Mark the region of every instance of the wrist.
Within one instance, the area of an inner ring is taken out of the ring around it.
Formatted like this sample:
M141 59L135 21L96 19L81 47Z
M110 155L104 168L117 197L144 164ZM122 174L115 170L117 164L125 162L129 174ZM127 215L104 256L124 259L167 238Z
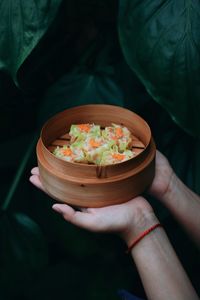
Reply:
M172 189L173 189L174 185L174 180L176 177L174 171L166 157L164 156L159 152L157 152L156 159L155 177L148 191L150 194L165 204L164 202L168 200Z
M174 201L174 193L175 195L177 191L177 187L179 183L179 180L174 171L173 171L171 175L169 183L166 190L163 194L161 198L162 202L167 206L169 205L171 201Z
M144 238L152 232L159 227L162 227L161 223L157 222L157 223L145 230L136 237L128 247L127 251L125 252L127 253L131 252L134 247Z
M138 213L136 218L132 219L130 223L127 227L125 231L121 234L122 239L124 240L128 247L130 247L129 246L135 238L136 238L143 232L152 226L159 222L152 209L150 210L143 210Z

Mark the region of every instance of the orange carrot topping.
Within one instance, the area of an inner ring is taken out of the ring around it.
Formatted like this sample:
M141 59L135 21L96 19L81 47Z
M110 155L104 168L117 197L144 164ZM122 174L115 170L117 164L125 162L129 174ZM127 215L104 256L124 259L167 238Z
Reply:
M72 154L72 150L69 148L65 149L62 150L64 156L70 156Z
M115 135L111 136L112 141L113 140L117 140L118 139L117 136L113 136Z
M99 142L95 141L95 139L90 139L89 143L91 147L95 147L96 148L100 146L102 144Z
M121 128L119 127L117 127L116 130L116 134L117 138L121 138L123 136L123 132Z
M124 154L114 153L116 154L112 154L112 157L115 159L120 161L124 159L125 157L125 155Z
M88 124L79 124L78 127L81 131L88 132L90 131L90 125Z

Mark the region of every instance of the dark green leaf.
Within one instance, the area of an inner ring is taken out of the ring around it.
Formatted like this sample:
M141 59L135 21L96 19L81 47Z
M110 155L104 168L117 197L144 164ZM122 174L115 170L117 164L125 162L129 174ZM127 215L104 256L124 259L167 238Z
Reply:
M0 217L0 243L1 247L0 256L0 284L1 290L5 291L8 295L19 292L24 289L26 284L30 283L30 281L47 264L47 247L43 236L37 224L25 215L20 213L10 214L3 212Z
M40 0L36 1L32 0L27 1L25 0L18 0L14 1L10 0L2 0L0 4L1 19L0 28L0 70L3 70L9 73L14 79L16 82L16 74L19 68L44 34L48 28L55 16L61 0Z
M129 65L145 86L149 94L170 113L175 122L187 131L196 136L200 137L200 120L199 116L200 110L200 103L199 99L200 95L200 37L199 33L200 23L200 1L185 1L181 0L175 1L171 0L167 1L161 0L156 1L146 0L120 0L119 30L120 42L126 59Z
M115 60L120 50L116 25L113 19L117 17L116 8L116 2L113 6L113 0L105 2L101 2L88 0L84 1L80 0L70 0L62 2L58 13L48 31L28 57L18 72L18 78L19 86L24 90L33 93L42 92L48 87L57 81L64 74L70 72L79 64L94 68L94 64L102 68L102 64L105 64L105 57L111 61ZM111 53L110 58L107 52Z
M116 28L110 27L107 29L101 29L98 35L95 39L85 50L80 57L75 67L69 72L65 72L64 76L60 78L50 87L49 87L44 96L39 115L40 123L45 121L48 118L58 112L73 106L82 105L92 103L104 103L122 106L128 106L138 110L139 107L141 107L148 97L144 96L144 91L143 87L139 81L134 75L124 60L117 37ZM144 101L140 101L142 96Z
M149 101L145 108L145 112L143 112L143 116L147 121L150 124L152 132L158 148L163 154L165 154L176 173L183 182L194 191L199 194L200 192L200 158L199 152L200 150L200 140L188 134L175 123L164 109L154 101ZM159 201L155 201L156 203Z
M112 77L106 74L97 74L89 72L88 73L75 73L67 74L61 78L58 82L49 89L46 94L40 112L39 117L40 123L45 121L48 118L58 112L73 106L82 105L92 103L104 103L123 106L123 96L121 90L117 84Z

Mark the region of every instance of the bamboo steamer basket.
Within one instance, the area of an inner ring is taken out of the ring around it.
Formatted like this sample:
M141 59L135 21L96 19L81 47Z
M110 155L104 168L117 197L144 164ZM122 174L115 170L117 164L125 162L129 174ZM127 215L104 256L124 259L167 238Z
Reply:
M99 207L123 203L139 195L145 191L152 182L155 172L155 156L156 148L148 124L139 116L130 110L117 106L109 105L93 104L74 107L63 111L57 114L48 120L43 127L38 141L36 150L41 181L47 193L54 199L60 202L80 207ZM69 137L68 133L72 124L80 124L82 123L92 123L100 125L102 128L109 126L113 123L126 126L131 132L133 136L132 149L136 152L136 156L124 162L103 166L88 164L68 162L56 157L51 151L56 147L69 143Z

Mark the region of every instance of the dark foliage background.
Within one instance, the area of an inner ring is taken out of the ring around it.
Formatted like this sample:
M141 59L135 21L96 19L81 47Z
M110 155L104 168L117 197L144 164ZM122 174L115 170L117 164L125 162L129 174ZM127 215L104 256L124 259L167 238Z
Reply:
M90 233L68 224L52 211L53 200L30 185L28 181L31 168L36 165L35 144L44 121L57 112L72 106L89 103L107 103L124 106L140 114L150 124L157 146L169 159L180 178L196 192L200 193L199 90L199 73L200 67L198 50L199 46L197 13L199 4L192 0L188 6L185 1L113 1L81 0L71 1L47 0L33 1L22 1L2 0L0 4L0 120L1 151L0 169L1 173L0 196L1 211L0 218L0 298L5 300L22 299L26 300L39 299L117 299L117 289L125 288L141 297L145 297L140 280L131 259L124 254L125 246L117 237ZM155 199L148 198L164 226L175 249L195 287L199 293L199 253L194 244L170 215Z

